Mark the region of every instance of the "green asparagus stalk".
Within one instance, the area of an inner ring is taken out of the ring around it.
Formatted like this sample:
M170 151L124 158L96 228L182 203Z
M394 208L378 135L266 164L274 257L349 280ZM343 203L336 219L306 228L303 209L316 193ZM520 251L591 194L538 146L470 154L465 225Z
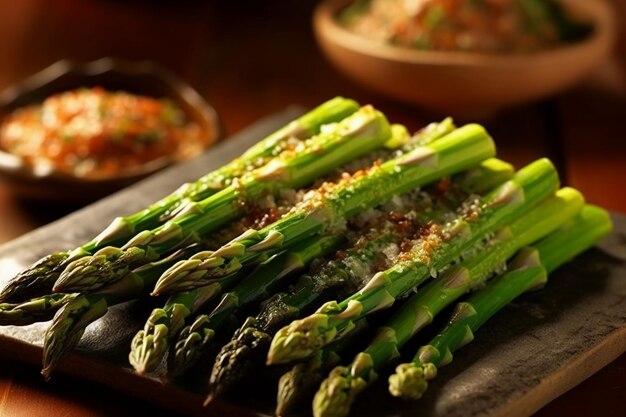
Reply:
M332 301L325 304L315 313L303 319L297 320L277 332L273 340L268 356L268 364L285 363L306 357L335 339L349 332L354 321L377 310L391 306L397 298L407 293L433 274L442 269L476 245L489 234L494 232L535 207L542 200L553 193L558 186L558 177L552 164L547 160L541 159L520 170L513 178L466 208L458 218L439 231L435 230L415 245L413 250L406 254L405 259L387 270L378 273L357 293L341 302Z
M415 295L409 298L385 325L379 329L377 336L364 351L358 354L349 366L335 368L321 386L314 399L313 408L315 417L338 417L347 415L355 397L377 378L377 370L398 357L400 348L413 336L431 322L440 311L467 292L481 284L500 269L504 263L521 248L537 241L560 227L579 213L584 203L582 195L574 189L563 188L531 211L500 230L479 255L473 256L456 266L452 266L442 277L429 283Z
M0 325L27 325L38 322L51 320L58 309L60 308L75 296L74 294L54 294L36 298L31 300L19 303L0 303Z
M456 306L455 310L446 327L429 343L421 347L412 362L399 365L389 379L389 391L393 396L416 400L422 397L428 386L428 381L436 377L438 368L451 362L455 351L472 341L475 333L485 322L522 293L543 285L552 271L589 248L611 232L612 225L608 212L598 207L587 205L573 221L532 246L521 250L510 264L509 271L503 276L490 282L487 286Z
M381 262L375 261L390 244L399 242L410 237L393 231L383 232L376 235L367 235L365 239L357 238L366 242L364 246L347 249L336 258L326 263L319 271L302 276L294 286L286 293L278 293L268 299L257 316L248 318L240 329L236 331L230 342L223 346L215 361L210 380L210 390L214 396L221 396L228 392L255 367L263 363L272 336L280 325L297 317L302 310L316 302L325 294L332 292L336 295L349 295L361 288L374 273L378 272ZM452 182L453 187L458 184L464 195L459 196L459 202L464 200L473 193L484 194L499 185L511 179L514 170L510 164L494 159L488 159L477 166L455 177ZM418 224L425 224L441 215L427 213L422 213L414 220ZM454 209L460 204L456 202L449 205ZM366 224L359 229L366 230L371 227ZM446 192L458 193L449 188ZM382 231L379 225L376 230ZM407 210L413 210L408 205Z
M105 247L92 255L78 259L69 264L55 283L54 292L92 291L121 278L133 267L156 259L181 245L199 241L204 236L231 221L245 214L245 200L253 201L267 193L277 194L283 188L300 188L328 172L383 145L391 136L391 129L384 115L369 106L365 106L355 113L305 142L301 149L283 152L264 166L240 178L236 183L201 201L189 204L174 218L154 230L146 230L136 235L121 248ZM238 270L218 261L209 262L213 267L229 273Z
M499 186L512 178L514 174L514 167L509 163L496 158L490 158L485 160L478 165L458 175L452 179L452 183L457 185L459 190L469 194L483 194Z
M204 285L232 273L245 265L257 263L276 251L286 248L313 235L330 229L340 221L350 218L391 198L432 182L443 176L453 174L476 165L483 160L492 157L495 151L493 141L482 127L475 125L467 125L428 145L419 147L405 155L333 184L327 184L276 222L258 231L251 229L216 251L206 253L205 259L197 259L193 262L181 262L161 277L155 289L156 294L178 291Z
M43 356L43 375L47 378L63 357L77 345L86 327L104 315L110 306L134 299L147 294L163 271L179 260L187 258L196 252L203 249L197 245L191 245L172 254L166 258L137 268L122 279L106 287L102 288L99 292L90 294L78 294L67 302L57 312L50 327L48 328L44 337ZM205 293L205 297L211 296Z
M156 227L164 215L183 205L185 201L200 201L228 186L235 179L250 171L263 165L293 144L319 133L322 125L338 122L358 110L358 104L352 100L337 97L324 103L265 138L249 149L240 157L220 168L209 173L195 182L185 184L173 193L163 198L145 209L129 216L116 218L107 228L95 238L72 251L58 252L46 256L14 277L0 294L0 302L18 302L50 293L54 284L67 264L81 257L89 255L106 246L122 244L136 233Z
M359 110L359 104L353 100L340 97L335 97L301 116L254 145L249 149L239 158L243 164L265 156L275 156L281 152L275 149L283 150L285 142L292 138L305 139L310 137L319 133L322 126L328 124L338 122Z

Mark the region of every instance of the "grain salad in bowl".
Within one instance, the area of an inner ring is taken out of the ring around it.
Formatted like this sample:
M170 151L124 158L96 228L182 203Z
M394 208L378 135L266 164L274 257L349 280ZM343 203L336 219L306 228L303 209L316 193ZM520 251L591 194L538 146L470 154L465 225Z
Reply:
M355 33L376 41L420 50L459 51L481 53L530 53L555 48L565 43L584 39L593 30L590 25L575 20L557 3L551 0L374 0L356 2L340 15L346 26Z
M607 1L548 0L324 0L316 9L313 20L316 37L322 51L332 64L356 82L384 95L441 113L469 119L489 117L501 109L548 97L573 87L605 62L614 44L616 31L613 11Z

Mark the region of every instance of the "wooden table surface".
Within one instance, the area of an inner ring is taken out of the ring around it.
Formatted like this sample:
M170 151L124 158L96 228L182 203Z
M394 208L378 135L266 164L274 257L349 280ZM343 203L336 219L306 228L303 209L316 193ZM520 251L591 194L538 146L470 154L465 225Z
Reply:
M152 59L170 68L192 83L218 110L228 133L233 133L257 119L294 103L311 107L337 94L352 97L363 103L372 102L393 120L417 128L440 116L369 93L334 71L321 56L314 43L310 26L310 13L316 1L276 0L246 4L239 2L162 1L82 0L0 0L0 89L60 59L69 58L88 60L111 56L133 59ZM617 211L626 212L626 35L622 30L614 55L591 77L575 89L550 99L503 111L491 119L482 121L497 140L500 157L520 166L540 156L548 156L556 162L565 182L580 189L589 201ZM58 375L49 384L41 381L37 368L0 357L0 417L79 416L170 416L174 414L97 385ZM538 412L537 416L587 416L600 411L606 416L626 416L626 354ZM70 212L78 207L23 201L16 198L4 184L0 183L0 244ZM626 22L626 2L613 0L619 23Z

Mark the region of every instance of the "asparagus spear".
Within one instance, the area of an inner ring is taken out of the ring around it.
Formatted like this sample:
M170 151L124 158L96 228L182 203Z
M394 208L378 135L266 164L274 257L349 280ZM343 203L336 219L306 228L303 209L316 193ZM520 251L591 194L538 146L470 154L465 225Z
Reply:
M53 285L68 260L72 259L69 252L58 252L50 254L40 259L26 269L19 273L10 280L0 294L0 302L15 303L19 303L37 297L45 295L50 293Z
M211 374L210 383L211 392L216 396L221 396L228 391L257 365L261 364L269 346L271 336L281 324L296 317L301 310L319 300L323 294L333 292L337 295L349 295L361 288L365 281L385 265L375 260L379 255L386 252L385 248L394 242L398 243L409 237L389 230L390 233L368 234L365 239L352 239L366 242L364 246L358 245L339 254L337 258L327 263L318 271L302 276L289 292L276 294L266 301L257 317L249 317L240 329L236 331L230 342L223 346L217 357ZM513 177L513 170L509 163L490 158L479 165L455 177L452 182L452 187L447 188L446 193L459 194L452 188L458 184L461 192L458 198L461 202L473 193L483 194ZM424 224L430 221L429 217L438 218L430 213L423 213L414 222ZM359 225L359 230L367 230L371 228L381 231L381 227L366 223ZM413 209L411 205L401 202L400 206L409 211ZM396 207L385 207L384 210L399 211ZM455 207L459 204L454 202L449 205Z
M499 229L532 208L542 200L554 192L558 185L558 179L555 169L548 160L542 159L527 166L515 174L514 178L494 190L468 207L461 216L441 230L435 230L414 245L415 249L406 254L405 259L387 270L378 273L359 292L339 303L335 301L326 303L315 313L303 319L294 321L275 334L268 356L268 363L284 363L305 357L349 331L353 322L370 313L391 306L397 297L402 296L473 247L489 234Z
M51 320L58 309L60 308L75 296L74 294L53 294L18 303L0 303L0 325L28 325L37 322Z
M352 217L393 197L432 182L441 177L467 169L492 156L495 150L493 142L484 129L477 125L467 125L428 145L417 148L407 154L332 184L327 184L311 194L309 198L275 223L257 231L252 229L214 252L208 252L191 262L181 262L160 278L155 289L158 294L183 290L193 287L202 286L236 271L244 265L255 264L277 250L282 250L315 234L324 232L343 220Z
M438 367L444 366L452 361L452 354L457 350L473 340L475 332L491 317L521 294L546 283L548 275L561 265L588 249L609 233L612 228L611 220L606 211L598 207L587 205L573 221L532 246L521 250L510 264L509 272L492 282L465 301L458 304L446 327L428 344L421 347L412 362L399 365L389 379L389 390L392 395L408 399L420 399L427 389L428 381L436 377Z
M583 196L573 188L563 188L538 206L499 231L494 238L479 255L474 256L449 269L444 276L431 282L409 299L378 332L377 336L364 351L358 354L349 366L335 368L321 385L314 398L313 409L315 417L338 417L347 415L354 398L377 378L377 370L399 356L399 349L414 335L432 321L434 316L465 293L481 284L491 275L497 272L517 250L538 240L555 230L577 215L584 204Z
M356 322L355 330L346 337L329 346L319 351L305 362L298 363L280 377L278 385L277 402L275 416L281 416L288 415L299 406L312 398L316 389L323 380L325 375L336 365L340 362L342 354L358 341L358 338L369 326L366 318Z
M358 104L352 100L337 97L324 103L265 138L249 149L240 157L220 168L209 173L195 182L185 184L173 193L161 199L147 208L129 216L116 218L100 235L73 251L57 252L46 256L21 272L10 281L0 295L0 302L18 302L50 293L55 282L68 263L81 257L86 256L107 245L121 244L138 232L156 227L163 215L183 205L184 201L200 201L229 185L232 181L245 173L266 163L282 151L304 139L319 133L322 125L337 122L358 110Z
M383 145L390 137L391 129L384 116L370 106L366 106L336 124L331 125L321 133L306 141L300 149L284 152L264 166L240 178L236 183L201 201L189 204L174 218L154 230L146 230L136 235L121 248L105 247L92 255L78 259L69 264L56 282L54 288L56 292L93 291L124 276L132 267L154 260L181 245L197 241L204 236L245 213L245 200L253 201L267 193L277 194L283 188L299 188L330 171ZM237 268L217 262L209 262L214 268L233 273Z
M148 292L163 271L179 260L187 257L203 248L196 245L192 245L174 253L166 258L143 266L136 269L119 281L101 289L99 292L90 294L78 294L70 300L55 314L52 324L47 330L44 337L43 356L43 375L47 378L63 357L77 345L86 327L104 315L110 306L136 298ZM209 297L208 293L203 296Z

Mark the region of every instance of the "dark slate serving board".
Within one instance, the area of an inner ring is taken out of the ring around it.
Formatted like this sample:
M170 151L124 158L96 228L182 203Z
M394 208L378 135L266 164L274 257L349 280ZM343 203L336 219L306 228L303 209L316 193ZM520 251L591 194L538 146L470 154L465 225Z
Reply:
M509 417L528 416L556 397L574 386L610 362L626 350L626 216L614 215L615 233L600 244L553 274L547 287L541 291L525 295L504 310L477 333L475 341L457 353L451 365L442 369L424 399L417 403L404 403L392 400L386 393L385 377L371 389L370 395L362 395L352 411L354 416L504 416ZM49 225L21 237L0 247L0 287L21 268L49 252L73 247L90 238L118 214L132 212L168 193L184 181L193 179L231 159L255 141L297 115L301 110L292 108L257 123L214 148L211 152L192 162L172 168ZM133 373L127 365L128 346L133 334L141 327L151 307L149 300L115 307L102 319L89 327L77 351L62 364L59 371L102 383L180 412L211 416L230 415L249 416L257 414L236 406L215 402L208 409L202 409L202 378L194 385L184 387L163 383L159 378L141 377ZM47 322L24 327L0 327L0 354L33 363L40 363L42 339Z

